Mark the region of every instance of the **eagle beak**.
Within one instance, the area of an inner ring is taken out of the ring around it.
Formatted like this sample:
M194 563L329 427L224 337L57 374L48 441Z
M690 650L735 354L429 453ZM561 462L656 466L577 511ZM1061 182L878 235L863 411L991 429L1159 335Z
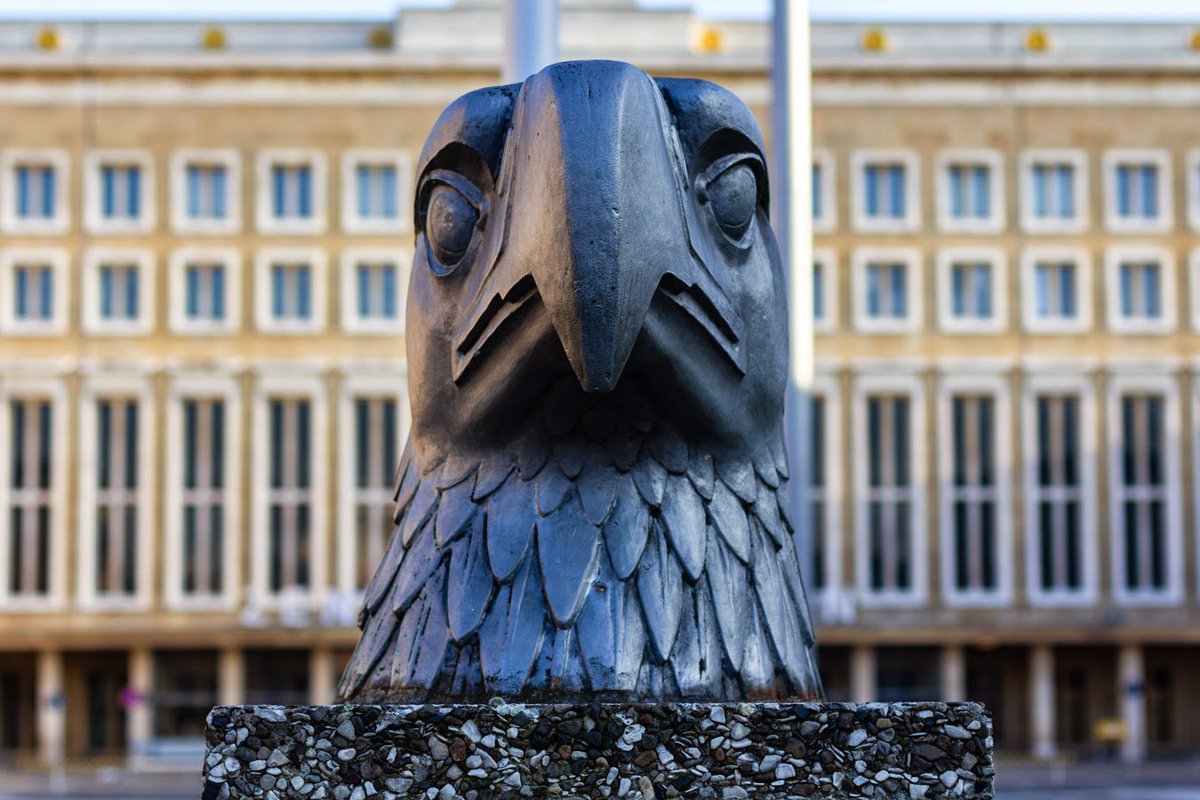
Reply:
M508 235L502 259L515 261L531 276L574 372L585 391L606 392L616 387L664 274L691 258L679 193L661 189L680 186L679 170L670 144L669 123L658 88L646 74L624 63L592 64L583 76L577 63L554 64L526 81L513 124L523 158L512 173Z

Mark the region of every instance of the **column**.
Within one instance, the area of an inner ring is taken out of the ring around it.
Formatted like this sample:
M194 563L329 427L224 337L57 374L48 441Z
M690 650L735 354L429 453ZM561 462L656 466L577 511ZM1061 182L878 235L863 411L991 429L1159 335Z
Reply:
M876 653L874 647L869 645L856 645L851 652L851 693L853 702L872 702L878 700L877 693L877 666Z
M153 655L150 649L145 647L136 647L129 652L128 669L128 688L126 704L127 718L127 747L130 760L135 762L146 758L149 753L150 743L153 736L153 715L150 700L153 690Z
M960 645L947 645L942 648L940 656L940 680L941 700L946 702L966 700L966 668L965 649Z
M36 666L37 694L37 708L36 712L39 756L50 768L60 768L63 764L66 742L66 702L63 671L63 657L60 651L43 651L38 653Z
M1124 645L1118 651L1118 708L1125 726L1126 735L1121 747L1121 760L1127 763L1140 763L1146 759L1147 737L1144 654L1141 645Z
M335 673L335 665L333 652L326 648L317 647L310 652L309 691L309 702L314 705L326 705L333 702L335 685L338 676Z
M1032 753L1035 758L1042 760L1052 760L1056 754L1055 710L1054 706L1055 688L1053 651L1049 645L1036 645L1031 648L1030 659L1030 710Z
M242 705L245 701L245 666L244 651L239 647L228 647L221 650L218 657L218 704L223 705Z

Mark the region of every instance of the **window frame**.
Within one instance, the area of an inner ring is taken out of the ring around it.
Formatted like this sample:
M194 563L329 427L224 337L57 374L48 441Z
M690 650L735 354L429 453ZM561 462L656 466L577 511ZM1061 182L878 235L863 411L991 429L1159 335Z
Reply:
M858 373L853 377L852 391L855 566L855 581L859 603L863 608L882 609L923 607L929 602L929 522L926 512L926 393L924 377L919 373L896 366L889 372ZM912 589L908 591L875 591L870 588L869 541L869 488L867 402L870 396L879 394L907 396L911 408L910 421L910 527L912 534Z
M1101 545L1098 523L1097 483L1098 425L1096 389L1093 378L1080 370L1078 364L1068 365L1051 365L1025 373L1022 387L1023 501L1023 517L1025 546L1026 598L1032 607L1090 607L1099 600L1099 553ZM1040 495L1037 479L1037 466L1040 448L1037 438L1037 399L1046 395L1077 397L1079 402L1079 461L1080 469L1079 494L1082 553L1082 588L1078 591L1042 589L1040 583L1040 552L1035 539L1038 528L1037 502Z
M1176 267L1174 254L1170 249L1154 245L1114 245L1105 250L1105 302L1107 327L1112 333L1127 334L1164 334L1172 332L1177 324ZM1120 278L1120 268L1123 263L1153 261L1159 264L1161 280L1160 284L1162 315L1158 318L1126 318L1121 315Z
M1163 400L1164 475L1164 522L1166 529L1165 567L1167 586L1162 592L1131 592L1125 588L1121 569L1110 570L1114 604L1125 607L1170 607L1182 605L1185 597L1184 578L1185 553L1181 496L1182 482L1179 442L1183 441L1178 379L1176 373L1159 368L1151 372L1143 365L1125 367L1115 366L1107 381L1106 404L1108 423L1108 506L1109 550L1112 564L1125 564L1125 552L1121 507L1123 500L1121 469L1122 456L1119 435L1122 397L1128 393L1152 393L1161 395Z
M0 230L8 234L47 236L66 234L70 227L70 203L67 193L70 186L69 164L70 160L67 150L54 148L19 148L0 151ZM48 218L38 218L28 219L20 217L17 212L18 206L16 168L26 166L46 166L54 169L54 190L55 194L54 215Z
M344 232L352 234L392 234L412 231L411 205L413 172L411 153L407 150L387 149L352 149L344 152L341 161L341 227ZM357 207L357 168L362 165L391 166L396 170L396 199L397 215L394 220L360 216Z
M1186 172L1184 183L1186 194L1186 210L1189 229L1193 231L1200 231L1200 149L1191 149L1185 154L1184 159Z
M254 295L254 319L256 329L263 333L286 335L307 335L323 331L327 323L328 292L327 287L327 256L324 249L316 247L272 247L260 249L255 256ZM310 303L312 312L308 320L275 320L272 313L272 301L271 270L275 263L296 264L302 262L308 263L312 274Z
M256 227L259 233L271 235L319 235L325 233L328 227L328 180L325 154L321 150L296 148L280 148L258 151L256 162ZM273 212L273 192L272 171L275 166L294 167L309 166L311 170L312 214L310 218L276 218Z
M1086 231L1089 225L1090 212L1089 199L1090 195L1087 152L1083 149L1069 148L1033 148L1020 151L1019 163L1020 219L1022 230L1027 233L1040 234L1074 234ZM1074 169L1076 180L1073 186L1075 216L1069 219L1058 217L1037 217L1034 213L1033 167L1040 163L1051 163L1068 164Z
M1020 256L1022 317L1022 327L1026 332L1041 334L1076 334L1091 331L1093 324L1092 256L1086 249L1079 247L1051 245L1039 245L1022 249ZM1077 306L1078 312L1075 321L1065 321L1060 318L1045 319L1036 315L1036 268L1039 262L1074 262L1076 273Z
M848 617L846 606L849 597L845 583L843 561L844 535L842 524L842 505L844 501L844 492L842 484L842 460L841 393L836 374L818 369L813 379L812 394L822 397L825 412L824 483L822 490L825 513L824 547L826 584L824 588L813 590L812 601L821 618L826 621L844 620Z
M170 610L192 612L236 610L241 594L240 560L241 548L241 475L242 463L241 436L242 410L241 395L236 377L228 374L209 375L186 372L171 376L166 393L166 434L169 441L182 443L184 431L183 402L190 400L215 400L225 403L223 470L224 486L223 511L224 521L222 562L223 584L221 593L204 596L189 596L182 591L183 524L182 517L185 493L183 487L184 454L182 445L166 448L166 456L163 529L165 537L164 604Z
M921 228L921 204L919 157L914 150L893 148L889 149L867 149L855 151L851 156L852 221L855 230L862 233L913 233ZM880 163L899 163L905 168L905 215L900 218L873 218L867 215L865 169L870 165Z
M168 258L169 285L168 310L169 325L172 332L181 335L215 335L236 333L242 326L241 289L241 252L235 248L218 247L186 246L172 250ZM187 317L187 268L194 263L208 264L219 264L224 268L226 276L224 283L226 317L218 323L205 320L192 320Z
M1008 291L1006 255L1003 249L992 247L945 247L937 251L935 262L937 274L938 328L945 333L970 334L995 334L1004 332L1008 325L1007 289ZM985 263L990 267L992 315L988 318L960 318L953 315L953 288L952 275L953 267L965 263L975 264Z
M1105 226L1108 231L1121 234L1166 233L1174 228L1174 216L1172 178L1172 158L1169 150L1153 148L1115 148L1103 152ZM1118 212L1117 183L1117 168L1127 164L1149 164L1155 166L1158 172L1157 199L1159 214L1154 218L1121 218Z
M123 247L92 247L84 251L82 276L83 290L83 328L87 333L100 336L137 336L149 333L155 328L155 253L147 248ZM100 314L101 268L106 265L133 266L138 270L138 317L132 320L106 320Z
M241 190L241 155L235 148L189 148L173 152L170 159L171 185L171 226L174 233L204 235L232 235L240 232L242 227ZM187 202L188 197L187 170L192 165L208 167L223 167L227 174L225 205L227 213L223 219L193 219L188 215Z
M862 334L885 334L914 333L921 330L923 321L922 254L917 248L903 247L859 247L851 253L853 300L853 329ZM906 268L906 316L902 319L885 318L879 319L870 317L867 312L867 267L873 263L903 264Z
M70 296L69 256L67 249L55 247L9 247L0 249L0 329L6 336L51 336L65 334L68 329L68 307ZM52 269L52 317L48 320L21 320L16 317L15 306L14 285L16 268L27 264L46 265Z
M78 480L79 511L77 515L78 605L84 611L130 613L148 610L153 593L152 580L156 562L154 501L157 489L155 477L155 399L149 375L95 374L85 377L80 391L78 451L79 464L96 465L99 456L96 438L98 434L98 402L105 399L131 399L138 403L138 437L139 441L137 502L138 548L135 554L135 593L130 596L105 596L98 593L95 582L95 553L97 534L94 523L99 491L96 485L99 473L95 468L81 470Z
M838 296L837 286L838 272L838 260L836 251L832 248L826 247L815 247L812 252L813 265L820 264L824 275L821 298L824 314L819 320L814 314L812 321L814 333L830 333L836 330L838 326L837 302Z
M0 452L9 453L11 446L12 402L26 400L49 400L51 407L51 422L54 432L50 456L52 460L50 480L49 503L51 511L48 553L48 592L43 598L10 594L7 577L8 557L12 532L8 513L0 514L0 594L0 607L6 613L34 613L63 610L66 606L66 571L68 554L69 512L67 501L70 477L68 469L72 438L70 405L64 377L41 374L11 375L0 384ZM11 510L11 460L6 457L0 460L0 509Z
M84 158L84 226L89 233L118 235L151 233L156 227L157 198L153 156L149 151L138 149L101 149L88 151ZM112 220L104 218L102 204L103 189L101 175L102 168L108 164L134 166L141 168L139 214L137 218Z
M962 233L1001 233L1005 227L1005 176L1003 155L998 150L982 148L941 150L936 156L937 186L936 198L938 229L943 232ZM953 216L950 199L951 195L950 168L958 164L987 166L989 173L988 197L990 214L986 217L973 217L959 218Z
M824 213L819 216L813 215L812 220L812 232L820 234L831 233L836 230L838 216L836 202L836 161L832 153L825 149L814 149L812 156L813 166L820 168L821 172L819 184L819 191L824 202L822 208Z
M343 331L352 334L368 334L399 335L405 332L405 307L413 253L408 248L354 247L343 249L340 259L341 324ZM397 316L394 321L372 318L363 318L358 313L357 268L360 263L377 264L391 262L396 268L396 303Z
M1187 277L1189 288L1189 298L1190 324L1193 331L1200 331L1200 245L1190 250L1188 257L1188 272Z

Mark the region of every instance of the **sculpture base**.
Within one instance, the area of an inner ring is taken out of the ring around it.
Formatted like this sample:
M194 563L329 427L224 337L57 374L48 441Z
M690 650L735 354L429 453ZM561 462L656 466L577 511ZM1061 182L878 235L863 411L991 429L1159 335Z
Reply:
M491 705L283 706L216 707L208 717L203 797L362 800L369 798L500 798L547 797L648 799L670 797L727 799L796 797L896 799L993 798L991 720L983 705L972 703L849 704L845 703L706 703L521 705L495 702Z

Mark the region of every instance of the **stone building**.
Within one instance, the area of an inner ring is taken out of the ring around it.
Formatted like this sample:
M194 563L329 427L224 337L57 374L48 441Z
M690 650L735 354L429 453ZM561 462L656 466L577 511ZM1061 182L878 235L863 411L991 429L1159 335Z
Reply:
M214 703L327 701L355 638L356 597L389 535L390 480L405 429L403 290L413 240L408 206L415 157L440 108L465 90L497 82L501 26L496 2L462 3L448 10L405 10L391 20L327 23L0 22L0 453L0 713L0 758L195 758L204 713ZM1200 251L1191 247L1200 223L1200 35L1177 25L928 25L817 24L814 28L816 400L813 431L814 609L821 624L823 672L833 699L979 698L994 708L998 749L1048 757L1103 752L1103 734L1124 734L1121 752L1130 760L1200 749L1199 661ZM706 23L683 11L639 11L630 0L566 0L562 21L563 57L619 57L658 73L709 77L739 92L765 120L769 105L768 32L764 23Z

